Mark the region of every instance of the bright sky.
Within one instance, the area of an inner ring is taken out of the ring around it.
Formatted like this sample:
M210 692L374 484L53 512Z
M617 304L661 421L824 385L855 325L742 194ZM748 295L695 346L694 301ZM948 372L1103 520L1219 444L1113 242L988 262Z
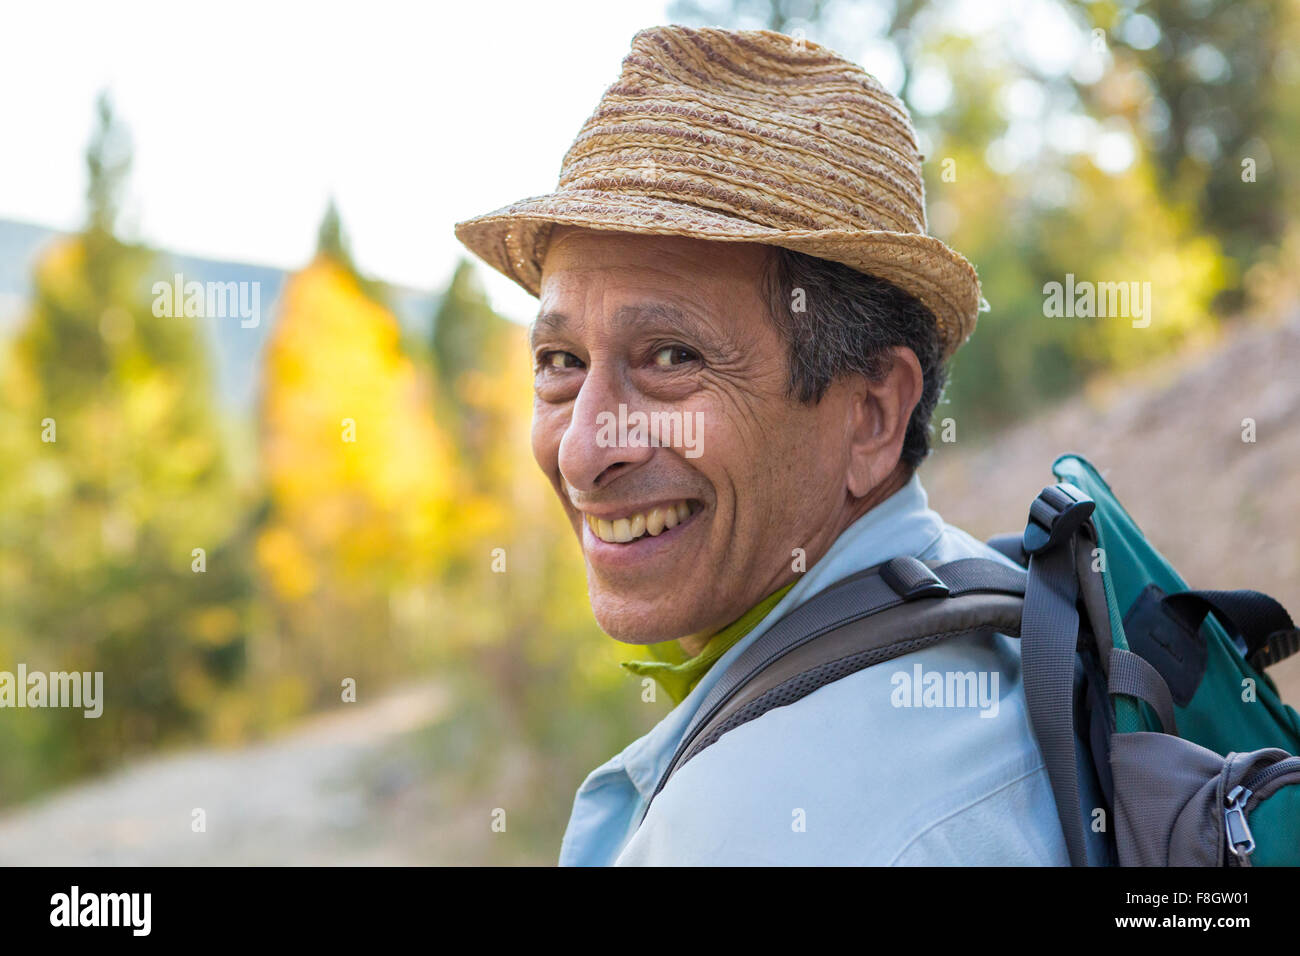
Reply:
M328 198L335 196L361 269L379 278L418 288L440 288L463 250L451 234L454 222L554 188L562 155L618 69L636 30L667 21L667 0L502 0L322 2L75 2L8 3L0 14L0 216L65 228L79 227L84 211L84 147L93 127L95 97L106 87L132 135L135 163L123 223L125 231L155 246L208 257L296 268L308 261ZM1100 72L1104 59L1088 53L1087 39L1052 0L952 0L941 8L967 31L980 34L995 57L1014 44L1040 72ZM893 90L903 78L897 52L883 39L884 4L857 0L836 6L836 20L809 35L865 65ZM1010 97L1012 125L989 149L989 165L1007 173L1041 145L1045 100L1032 96ZM1053 122L1075 121L1079 149L1093 149L1103 169L1120 171L1132 161L1132 145L1123 130L1102 135L1087 118L1055 116ZM911 105L924 115L943 109L953 88L941 61L917 62ZM524 322L535 314L535 300L485 266L480 271L497 310Z
M312 254L318 224L330 194L336 198L361 269L387 280L426 289L442 286L462 249L452 235L453 222L554 188L563 152L617 71L635 30L667 21L664 0L572 0L566 3L494 0L447 3L284 3L235 1L216 4L149 2L50 2L5 4L0 22L0 216L69 229L79 226L84 212L84 148L92 129L95 96L106 86L132 135L135 160L124 226L148 243L185 253L296 268ZM530 318L536 301L484 266L481 272L497 308L518 319Z

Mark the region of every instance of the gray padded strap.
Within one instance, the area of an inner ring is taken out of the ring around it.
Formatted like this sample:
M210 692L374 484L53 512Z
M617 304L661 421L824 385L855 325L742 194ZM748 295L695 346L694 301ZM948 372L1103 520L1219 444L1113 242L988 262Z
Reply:
M694 743L670 773L675 772L726 733L776 707L787 706L827 684L857 672L954 637L978 633L1003 633L1013 637L1019 634L1024 599L1017 595L970 592L943 600L907 603L845 625L814 641L804 643L778 659L735 693L710 721L700 727Z
M1108 676L1108 690L1110 694L1123 694L1137 698L1149 704L1159 717L1164 733L1178 736L1173 700L1167 683L1154 666L1140 656L1129 651L1117 648L1112 650L1110 656L1110 672Z
M694 746L701 730L714 723L728 702L770 666L799 647L854 622L907 603L881 573L884 564L853 575L823 590L788 613L736 658L701 703L671 762L658 782L651 800L657 795ZM947 589L949 597L922 597L917 603L942 602L971 593L998 593L1018 596L1024 593L1026 572L989 559L971 558L940 564L902 557L891 562L895 571L889 577L897 585L907 585L918 576L917 568L929 568L937 582Z
M1109 658L1113 645L1109 613L1102 572L1093 570L1093 549L1095 542L1082 535L1075 535L1075 560L1080 594L1096 644L1103 675L1109 672Z
M1031 556L1021 633L1023 683L1030 719L1044 759L1072 865L1087 866L1086 840L1081 813L1074 729L1074 681L1075 653L1079 630L1079 618L1076 601L1079 592L1072 541Z

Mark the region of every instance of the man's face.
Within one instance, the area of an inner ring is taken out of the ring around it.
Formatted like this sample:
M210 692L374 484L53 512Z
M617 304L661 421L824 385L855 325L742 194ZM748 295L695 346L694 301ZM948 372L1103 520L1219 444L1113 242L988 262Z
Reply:
M540 314L532 335L536 391L531 445L536 459L557 491L583 546L591 605L602 630L625 643L644 643L712 633L794 578L795 548L803 549L810 567L842 530L848 453L846 404L836 388L815 406L787 398L787 347L770 320L762 277L767 253L763 246L556 228L543 265ZM618 440L619 405L633 428L636 414L675 413L695 447L643 444L635 448Z

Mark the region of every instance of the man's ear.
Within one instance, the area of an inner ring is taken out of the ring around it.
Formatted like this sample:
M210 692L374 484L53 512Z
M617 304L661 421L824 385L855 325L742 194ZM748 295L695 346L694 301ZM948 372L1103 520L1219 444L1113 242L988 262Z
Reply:
M899 345L888 350L884 360L890 364L883 376L874 382L862 377L855 379L851 388L851 407L849 411L849 456L846 480L848 490L854 497L863 498L893 474L898 465L911 414L922 394L924 383L919 361L911 349Z

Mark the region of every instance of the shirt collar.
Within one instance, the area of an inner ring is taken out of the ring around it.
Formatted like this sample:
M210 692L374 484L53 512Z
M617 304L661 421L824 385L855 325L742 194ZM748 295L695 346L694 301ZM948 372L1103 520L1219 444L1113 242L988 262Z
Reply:
M689 657L676 640L648 645L646 649L653 659L648 661L622 661L621 666L635 675L652 677L675 703L680 703L719 658L763 620L779 601L794 586L792 582L769 595L733 622L712 635L697 655Z

